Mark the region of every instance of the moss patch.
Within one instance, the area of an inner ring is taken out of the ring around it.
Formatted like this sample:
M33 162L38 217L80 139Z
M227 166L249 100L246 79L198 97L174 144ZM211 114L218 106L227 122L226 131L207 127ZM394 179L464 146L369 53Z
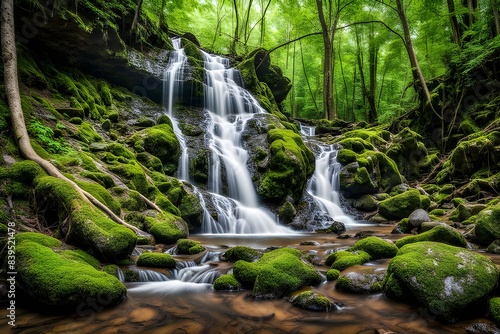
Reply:
M342 271L352 266L358 265L362 265L370 260L370 255L363 251L352 251L354 252L346 251L339 251L329 255L325 261L325 264L331 266L331 268L337 270Z
M455 229L447 225L437 225L430 230L417 235L409 236L400 239L396 241L396 245L400 248L407 244L412 243L425 241L429 241L440 242L455 246L462 247L467 247L467 242L463 236Z
M354 251L361 250L369 254L372 260L383 258L391 258L395 256L398 251L398 247L393 243L374 236L369 237L365 238L358 241L350 248L350 251Z
M294 306L296 306L306 310L324 312L328 312L334 308L334 303L327 297L323 295L316 292L310 291L303 291L298 293L297 293L290 297L290 303Z
M185 239L179 239L177 242L177 250L178 254L186 254L188 255L197 254L204 251L206 249L198 242L193 240Z
M233 291L240 290L241 288L241 283L235 278L233 274L227 274L219 277L214 281L213 286L214 290L220 291L222 290L229 291Z
M236 246L230 248L223 253L221 257L223 259L226 261L235 262L239 260L243 260L248 262L252 262L258 259L261 254L255 250L247 246Z
M137 260L137 265L140 266L150 267L165 268L176 268L176 262L173 257L169 254L161 253L147 252L143 252Z
M388 218L394 219L398 219L407 218L412 212L420 207L421 200L419 191L415 189L411 189L403 193L384 200L379 203L379 213Z

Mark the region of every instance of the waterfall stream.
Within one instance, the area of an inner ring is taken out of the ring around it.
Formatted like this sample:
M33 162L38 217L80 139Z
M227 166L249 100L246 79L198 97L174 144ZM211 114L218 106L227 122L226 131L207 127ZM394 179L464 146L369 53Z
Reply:
M247 167L248 154L241 144L241 135L248 120L252 118L253 114L265 112L251 94L239 85L242 81L239 71L229 67L229 59L202 52L204 60L205 75L204 94L205 111L208 115L210 120L206 141L211 152L208 180L208 191L209 199L217 212L217 220L207 213L203 214L202 233L247 234L275 234L292 233L290 229L279 225L272 213L259 206L257 194ZM189 182L189 155L186 144L186 140L173 113L176 97L181 91L187 64L187 58L181 46L180 39L174 39L173 44L175 49L172 53L169 66L164 75L164 103L166 110L172 121L175 133L179 140L182 150L179 166L178 178ZM206 201L201 191L195 191L203 205Z

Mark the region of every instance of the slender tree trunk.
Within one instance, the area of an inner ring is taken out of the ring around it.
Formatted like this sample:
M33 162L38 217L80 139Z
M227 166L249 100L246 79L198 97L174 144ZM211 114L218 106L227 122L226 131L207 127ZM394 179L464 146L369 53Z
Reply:
M324 47L323 80L324 84L323 85L324 92L323 93L323 99L324 117L328 119L333 119L337 117L334 100L333 87L333 42L330 37L330 30L326 23L323 8L322 0L316 0L319 18L322 30L322 34ZM331 12L331 5L330 10ZM332 33L333 35L333 28Z
M385 65L380 86L378 102L377 103L377 109L380 109L381 99L384 86L386 74L389 66Z
M495 37L499 35L500 35L500 17L496 1L498 0L490 0L490 7L492 11L494 20L495 33Z
M166 7L166 0L162 0L161 6L159 14L158 27L159 25L160 30L162 30L166 28L168 31L168 26L165 19L164 11Z
M74 182L65 176L54 166L48 161L40 157L34 150L31 145L29 136L25 124L24 116L21 104L17 71L17 59L15 39L14 10L13 0L2 0L1 7L1 44L4 67L4 75L5 91L8 102L11 118L12 126L17 144L21 153L26 159L31 160L37 163L50 175L63 180L71 185L79 194L82 198L95 206L106 214L115 221L126 226L139 233L144 233L135 227L126 223L112 212L112 211L87 192L82 189Z
M360 78L361 82L361 86L363 94L363 103L365 111L365 120L369 122L369 114L367 113L366 102L369 93L367 88L366 83L364 72L364 67L363 69L364 64L362 52L361 47L361 43L359 33L356 29L356 36L357 56L357 60Z
M344 71L343 62L341 56L340 42L341 42L339 37L338 40L338 57L343 81L345 97L344 110L343 108L344 116L347 120L348 114L348 87L347 82Z
M251 30L249 31L250 12L252 3L253 3L253 0L249 0L249 1L246 14L244 26L244 33L245 49L247 53L248 51L248 41L250 36Z
M356 86L357 73L356 72L357 68L356 66L352 66L354 67L353 76L353 83L352 98L352 102L351 109L352 113L351 118L352 116L351 121L355 122L356 121L355 104Z
M138 0L132 23L130 30L130 35L132 35L134 34L137 27L139 15L140 11L142 6L143 0Z
M297 118L297 108L295 102L295 73L296 65L295 67L296 61L296 43L294 43L293 46L292 68L292 80L293 94L293 98L292 102L293 102L291 111L292 117Z
M211 49L214 50L214 47L218 33L221 28L221 24L223 17L224 19L224 14L221 18L221 12L225 2L225 0L222 0L221 4L219 6L219 1L217 4L217 10L216 14L217 18L217 22L214 34L214 37L211 45Z
M412 68L412 73L416 91L423 106L427 101L432 108L430 93L428 89L427 85L422 72L419 66L418 62L411 38L411 36L405 12L401 2L401 0L396 0L397 8L397 12L401 22L403 28L405 41L405 47L407 51L410 61Z
M376 121L378 117L377 111L376 100L377 69L378 61L378 47L375 40L373 23L370 27L369 44L369 76L370 85L367 97L370 106L370 110L368 120L371 123Z
M230 45L229 51L231 55L236 55L236 42L238 41L239 37L239 20L238 9L237 0L233 0L233 5L235 17L236 24L235 27L233 39Z
M301 56L301 60L304 76L305 77L309 92L314 105L315 106L316 114L318 114L320 113L319 108L316 101L315 94L312 90L308 77L306 69L305 64L303 53L303 50L301 42L299 41Z
M457 16L455 11L455 7L454 0L447 0L448 10L450 16L450 20L451 24L453 41L458 45L461 45L461 32L460 27L458 23Z

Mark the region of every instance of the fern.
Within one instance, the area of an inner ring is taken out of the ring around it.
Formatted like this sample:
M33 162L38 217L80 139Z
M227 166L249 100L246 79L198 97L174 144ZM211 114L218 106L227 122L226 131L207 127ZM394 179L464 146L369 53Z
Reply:
M46 149L48 152L57 154L60 153L64 153L68 151L67 144L63 140L59 139L54 139L54 133L52 129L42 124L38 120L29 125L28 130L31 136L37 138L40 142Z

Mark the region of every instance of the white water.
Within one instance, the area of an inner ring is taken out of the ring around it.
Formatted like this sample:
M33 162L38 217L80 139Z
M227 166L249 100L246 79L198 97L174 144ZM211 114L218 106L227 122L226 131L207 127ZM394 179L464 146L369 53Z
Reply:
M206 210L203 216L202 233L267 234L272 233L276 234L291 233L289 229L278 224L274 215L268 211L260 207L255 189L247 166L248 154L241 144L241 135L248 120L252 118L254 113L261 113L265 112L251 94L235 82L242 82L240 72L229 67L229 59L210 55L202 51L204 59L205 75L204 95L205 110L208 114L210 119L210 125L207 131L207 139L211 153L210 165L208 179L208 189L210 198L217 212L218 220L214 220ZM178 177L189 182L189 157L184 136L178 126L172 111L182 83L187 59L180 44L180 38L172 42L175 49L172 53L169 67L165 73L164 101L167 112L172 120L175 133L178 138L182 148L182 154L179 166ZM201 204L205 207L205 201L202 197L201 192L195 191L199 196Z
M167 276L161 273L157 272L153 270L144 270L140 269L138 270L139 274L139 281L142 282L149 282L164 281L168 281L169 279Z
M341 165L337 160L337 154L338 152L333 145L325 146L318 145L321 153L316 157L315 166L315 171L307 186L307 190L313 197L322 209L322 211L326 213L336 221L342 222L346 225L355 225L356 223L351 217L345 214L340 206L339 191L339 176Z

